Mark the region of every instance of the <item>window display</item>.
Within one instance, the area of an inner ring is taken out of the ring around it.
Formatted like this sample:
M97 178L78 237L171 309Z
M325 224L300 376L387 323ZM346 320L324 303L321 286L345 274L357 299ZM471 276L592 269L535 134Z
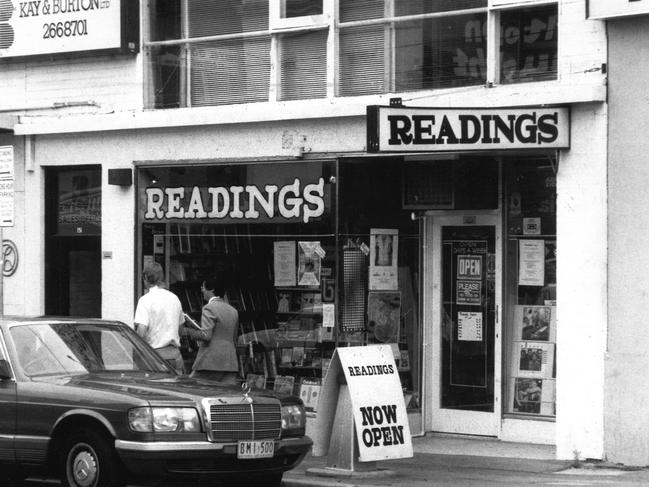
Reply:
M396 161L367 163L352 161L303 161L284 162L144 167L138 172L140 239L140 270L144 262L156 260L167 270L169 288L179 296L188 317L199 323L203 304L199 286L207 276L227 281L225 298L240 312L237 342L240 380L257 389L269 389L301 397L309 411L316 413L321 384L335 347L379 343L391 344L410 407L419 408L419 228L401 204L401 168ZM182 353L189 369L199 345L185 335L182 340Z
M508 233L507 258L508 276L506 288L509 304L506 323L509 336L509 367L508 396L506 412L520 414L551 417L555 415L556 346L556 164L553 159L545 158L538 160L511 161L506 167L507 175L507 223Z

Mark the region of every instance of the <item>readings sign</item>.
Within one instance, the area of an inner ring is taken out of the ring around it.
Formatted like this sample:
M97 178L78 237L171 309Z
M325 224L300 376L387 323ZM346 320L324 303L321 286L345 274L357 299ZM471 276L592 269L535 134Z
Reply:
M421 152L479 150L537 149L544 148L569 148L569 111L568 107L542 108L538 107L522 108L440 108L367 106L367 152Z
M360 458L362 462L412 457L413 453L407 413L400 381L392 349L389 345L373 345L371 346L338 348L336 352L346 378L351 398Z

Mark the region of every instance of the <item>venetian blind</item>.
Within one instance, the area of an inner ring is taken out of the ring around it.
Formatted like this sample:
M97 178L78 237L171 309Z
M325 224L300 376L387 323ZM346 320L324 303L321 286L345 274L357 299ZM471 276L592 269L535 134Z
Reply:
M386 43L386 26L382 25L365 26L341 28L339 36L339 62L338 85L339 96L351 96L383 93L389 91L389 69L385 68L388 60L389 47ZM351 2L341 1L340 6L340 23L383 18L385 9L384 0L359 0Z
M288 100L309 99L326 97L326 47L328 31L303 32L296 34L288 34L280 37L280 77L281 81L280 100Z
M14 41L14 33L13 29L7 22L11 17L13 13L13 7L11 2L0 2L0 49L5 49L11 47Z
M268 101L270 70L270 35L260 37L222 40L191 45L189 54L190 66L189 78L192 106L219 105ZM233 1L195 0L188 3L188 37L192 38L205 36L224 35L268 30L268 0L243 0Z

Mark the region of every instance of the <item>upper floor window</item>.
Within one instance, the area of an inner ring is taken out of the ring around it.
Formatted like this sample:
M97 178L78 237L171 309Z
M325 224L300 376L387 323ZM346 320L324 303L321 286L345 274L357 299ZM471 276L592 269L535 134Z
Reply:
M289 18L314 15L323 15L323 0L282 0L282 18Z
M556 5L521 9L502 12L500 22L501 27L500 31L501 35L500 42L501 49L500 72L500 83L511 83L555 79L557 75L557 24L558 18Z
M352 96L450 88L484 84L488 82L511 83L555 79L557 75L557 5L553 4L531 8L529 0L500 11L490 8L488 0L151 0L149 10L149 35L145 42L148 64L149 87L147 106L157 108L215 105ZM488 39L490 17L494 20L499 39ZM488 59L496 59L496 69L489 70ZM489 72L495 72L498 79L489 79ZM501 49L490 55L490 49Z

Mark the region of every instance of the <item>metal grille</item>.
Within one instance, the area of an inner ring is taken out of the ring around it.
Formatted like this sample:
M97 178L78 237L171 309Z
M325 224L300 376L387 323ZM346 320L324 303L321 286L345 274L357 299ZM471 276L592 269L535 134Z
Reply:
M214 405L210 407L211 436L212 441L223 442L242 440L273 439L279 438L281 427L281 413L279 404L246 404Z

